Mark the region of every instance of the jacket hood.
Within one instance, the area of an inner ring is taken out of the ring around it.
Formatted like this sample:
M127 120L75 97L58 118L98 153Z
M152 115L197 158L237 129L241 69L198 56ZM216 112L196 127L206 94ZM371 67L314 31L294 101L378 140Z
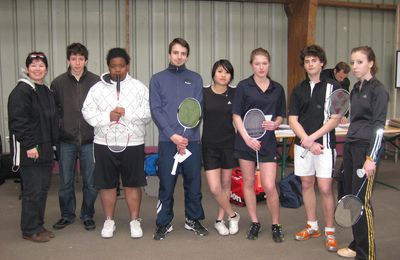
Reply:
M35 83L41 85L46 85L44 86L48 87L47 83L44 80L42 84L40 84L34 81L29 77L26 69L22 68L21 67L20 75L20 79L19 77L18 82L23 82L27 84L33 88L34 90L36 89L35 84Z
M107 73L103 73L100 77L101 81L108 86L114 86L116 84L115 81L112 80L109 72L105 72ZM128 81L132 78L131 77L127 72L125 79L121 81L121 83L124 82Z

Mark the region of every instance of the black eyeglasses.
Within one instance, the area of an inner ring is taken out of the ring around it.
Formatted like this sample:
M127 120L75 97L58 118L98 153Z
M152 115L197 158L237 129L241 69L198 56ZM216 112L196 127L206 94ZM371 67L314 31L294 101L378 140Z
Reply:
M45 56L41 54L31 54L29 57L33 59L39 58L44 59L45 59Z

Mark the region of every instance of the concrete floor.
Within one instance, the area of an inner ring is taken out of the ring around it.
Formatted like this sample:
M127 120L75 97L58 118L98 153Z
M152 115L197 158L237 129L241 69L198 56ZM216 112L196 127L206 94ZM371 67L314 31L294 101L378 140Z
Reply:
M144 233L144 237L140 239L131 239L129 235L129 222L127 208L122 197L118 201L115 220L117 228L112 239L101 239L100 232L103 222L103 216L100 201L96 201L96 211L95 220L98 226L95 231L85 231L79 220L63 230L54 231L57 237L51 241L43 244L33 243L22 239L19 227L20 216L19 185L12 180L8 180L0 188L0 229L2 234L0 238L0 259L4 260L23 259L174 259L278 259L282 260L289 259L340 259L335 253L330 253L325 250L323 237L308 241L298 242L293 239L293 234L305 226L305 217L304 208L294 209L281 208L281 219L287 239L281 244L274 243L271 238L270 225L270 217L263 202L258 204L258 214L264 229L257 241L250 241L245 238L246 229L249 223L246 208L236 208L242 217L240 224L240 233L234 236L220 237L213 228L213 223L216 211L216 203L212 198L204 178L203 179L203 204L206 214L206 219L202 222L210 231L210 235L206 237L198 237L192 232L184 230L183 195L183 190L180 177L176 188L174 230L162 241L154 241L152 237L155 220L157 198L143 194L141 215L143 219L142 226ZM375 214L375 228L377 252L377 259L384 260L394 260L399 259L400 251L400 223L397 219L400 215L400 191L381 184L377 183L374 190L373 203ZM51 190L49 194L46 215L46 227L50 228L60 217L57 198L58 176L54 175ZM396 187L400 189L399 165L388 159L382 163L378 180ZM341 246L346 246L351 239L351 230L347 229L337 228L337 237ZM77 195L78 205L81 201L81 183L77 183ZM318 216L322 220L322 214L319 206Z

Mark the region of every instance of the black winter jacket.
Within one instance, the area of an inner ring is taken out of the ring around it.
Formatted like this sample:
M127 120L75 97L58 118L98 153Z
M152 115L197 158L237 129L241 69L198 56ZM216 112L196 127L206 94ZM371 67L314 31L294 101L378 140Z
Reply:
M55 145L58 139L58 117L53 94L47 86L33 83L26 79L20 79L17 85L12 91L8 100L8 112L10 136L17 142L12 142L15 150L15 155L20 156L20 166L51 164L53 160L54 154L52 146ZM39 158L35 161L31 158L27 158L26 151L37 147L39 152Z
M88 124L83 118L81 111L84 101L90 88L100 80L99 76L85 69L79 81L72 75L69 67L68 71L60 75L52 81L50 88L54 91L56 103L60 119L59 129L60 133L60 141L75 144L87 144L93 142L94 134L93 127Z

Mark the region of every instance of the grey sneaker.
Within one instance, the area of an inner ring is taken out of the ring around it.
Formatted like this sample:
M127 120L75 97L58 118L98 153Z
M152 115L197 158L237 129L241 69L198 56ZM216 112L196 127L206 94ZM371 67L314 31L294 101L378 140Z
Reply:
M157 225L155 232L153 236L153 239L156 240L162 240L167 236L165 235L173 230L173 226L170 222L168 225Z
M209 234L209 231L198 221L200 220L190 220L186 218L185 223L185 229L193 231L198 235L203 236L205 236Z

